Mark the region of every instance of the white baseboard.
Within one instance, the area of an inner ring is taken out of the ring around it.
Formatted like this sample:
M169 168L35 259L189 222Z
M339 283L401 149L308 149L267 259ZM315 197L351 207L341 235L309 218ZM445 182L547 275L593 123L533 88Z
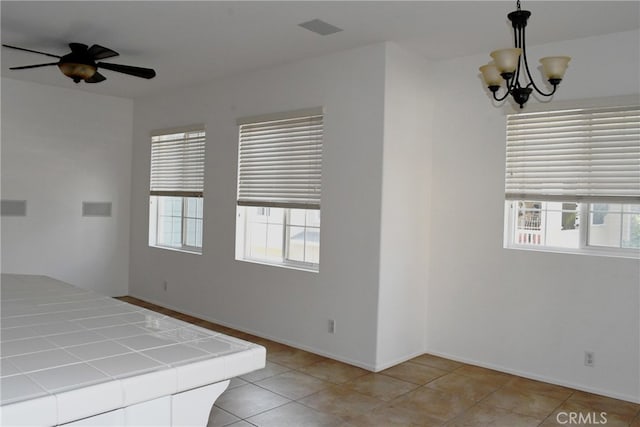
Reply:
M516 370L498 365L482 362L475 360L457 356L442 352L428 350L427 353L437 356L456 361L468 364L482 367L526 378L539 381L600 395L634 403L640 403L640 396L634 396L605 390L567 381L564 381L524 371Z
M425 353L468 364L482 367L530 379L531 379L609 397L640 404L640 396L627 395L571 382L560 380L524 371L516 370L502 366L462 357L442 352L428 350L405 356L392 361L373 364L351 359L296 342L275 337L253 330L237 326L203 314L188 311L170 304L134 294L130 294L132 297L208 321L246 333L299 349L365 369L372 372L378 372L404 362Z
M377 372L383 369L371 364L357 360L351 359L309 346L292 341L270 336L261 332L239 326L199 313L194 312L160 301L130 293L129 296L169 309L189 315L227 327L234 329L238 331L250 334L282 344L319 355L373 372ZM388 367L394 366L390 364Z

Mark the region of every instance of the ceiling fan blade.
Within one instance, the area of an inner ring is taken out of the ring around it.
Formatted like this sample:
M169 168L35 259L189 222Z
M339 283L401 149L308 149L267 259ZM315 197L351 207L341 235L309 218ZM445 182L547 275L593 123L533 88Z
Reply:
M8 69L12 70L15 70L26 69L42 67L54 65L58 65L58 62L53 62L55 63L49 63L39 64L24 66L12 67Z
M19 47L3 44L2 45L3 47L30 52L44 55L57 58L59 58L62 56L47 53L33 50Z
M109 63L99 62L96 65L100 68L102 68L138 77L149 79L155 77L156 73L153 69L137 67L125 65Z
M108 48L95 44L88 49L88 53L92 56L94 60L98 60L103 59L119 56L120 54Z
M97 83L106 80L106 77L105 77L101 74L97 72L90 78L84 80L87 83Z
M80 43L68 43L69 47L73 53L82 53L87 51L88 47L87 45Z

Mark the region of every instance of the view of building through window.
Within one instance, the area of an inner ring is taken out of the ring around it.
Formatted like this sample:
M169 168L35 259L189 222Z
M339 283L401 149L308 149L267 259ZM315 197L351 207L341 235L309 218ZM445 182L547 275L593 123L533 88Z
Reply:
M179 248L187 247L196 248L202 248L203 206L203 199L198 197L150 196L150 211L153 216L157 217L155 237L156 238L155 245Z
M531 201L507 201L513 214L512 241L514 245L566 248L580 248L585 246L627 249L640 249L640 204L612 204L600 203L586 204L555 202ZM581 232L584 226L586 232Z
M320 228L320 211L315 209L304 209L261 207L239 207L240 222L244 225L244 258L249 259L286 264L297 264L301 266L317 266L319 262Z

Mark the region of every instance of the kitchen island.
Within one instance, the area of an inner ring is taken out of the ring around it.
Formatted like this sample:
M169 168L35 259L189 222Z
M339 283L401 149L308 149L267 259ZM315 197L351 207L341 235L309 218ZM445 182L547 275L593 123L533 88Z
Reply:
M3 274L1 278L0 388L1 422L3 426L103 425L120 426L206 426L212 404L228 385L230 379L264 367L266 354L264 347L208 330L152 311L91 292L45 276Z

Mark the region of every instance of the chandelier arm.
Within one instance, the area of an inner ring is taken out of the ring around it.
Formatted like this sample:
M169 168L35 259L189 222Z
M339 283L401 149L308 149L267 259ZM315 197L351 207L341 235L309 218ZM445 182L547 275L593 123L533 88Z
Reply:
M522 60L522 54L518 59L517 67L516 68L516 72L513 80L512 85L511 91L519 86L519 82ZM515 47L520 49L523 45L522 31L524 31L522 27L517 27L519 28L514 28L515 40ZM524 54L524 49L523 52Z
M500 102L506 99L512 92L508 79L506 82L506 91L503 96L499 97L497 95L497 89L493 91L492 92L493 97L496 101Z
M524 31L524 27L522 30L522 54L521 56L523 60L525 69L529 82L526 87L533 87L539 95L546 96L546 97L551 96L555 93L557 86L558 85L554 85L552 92L547 93L542 90L536 85L529 69L526 52L525 36Z
M509 91L505 92L505 94L501 97L497 97L496 93L498 92L496 91L497 92L493 92L493 96L494 100L498 101L499 102L503 101L509 96L511 92Z

